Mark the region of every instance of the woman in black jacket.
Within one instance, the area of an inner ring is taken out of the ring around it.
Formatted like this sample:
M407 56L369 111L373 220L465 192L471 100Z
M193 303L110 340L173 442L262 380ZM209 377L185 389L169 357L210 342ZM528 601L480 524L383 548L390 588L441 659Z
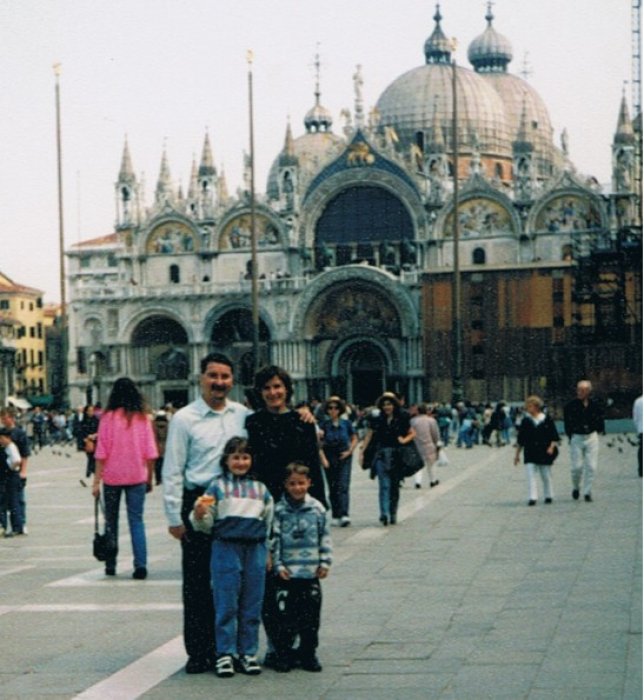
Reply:
M412 441L416 433L411 427L409 414L403 410L398 399L393 392L385 392L378 400L376 405L380 412L372 421L365 437L361 459L364 463L363 468L369 468L371 478L378 477L379 494L380 521L385 526L396 523L399 498L400 483L403 479L399 466L399 453L397 448Z
M302 419L299 413L289 407L293 391L292 380L286 371L279 367L272 365L259 370L254 379L254 387L260 408L246 419L246 425L250 448L253 455L254 470L259 480L265 483L276 503L283 494L286 475L286 466L292 462L300 462L309 467L309 473L312 483L310 494L328 508L325 491L325 484L320 463L320 450L314 422Z
M558 453L557 446L559 439L558 432L552 418L543 412L543 403L539 396L532 395L525 400L526 415L519 426L517 438L517 446L514 461L515 465L519 464L521 451L523 450L528 484L529 506L535 506L537 499L537 472L540 476L543 484L544 496L544 502L548 504L552 503L553 494L552 487L551 467Z

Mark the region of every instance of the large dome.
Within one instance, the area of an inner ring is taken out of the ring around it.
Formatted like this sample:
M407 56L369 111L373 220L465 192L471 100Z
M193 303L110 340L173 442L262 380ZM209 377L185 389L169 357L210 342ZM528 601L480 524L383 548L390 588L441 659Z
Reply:
M381 95L376 105L382 126L392 126L404 144L417 143L419 132L425 135L437 123L442 129L448 152L451 151L453 124L453 82L454 70L451 63L451 46L440 26L441 16L438 7L434 18L436 26L424 46L426 65L412 69L395 80ZM480 76L467 68L456 67L457 126L459 143L469 145L475 137L483 154L508 158L512 155L512 134L507 121L503 103L498 93Z
M507 73L497 73L491 72L480 76L496 90L505 106L506 116L513 140L517 139L521 125L523 111L525 107L525 123L527 140L534 146L535 162L539 176L546 177L553 175L553 168L557 169L563 166L563 156L553 143L554 131L547 108L541 97L533 87L520 77Z
M442 129L448 151L451 151L453 115L453 69L451 65L442 63L424 65L411 70L396 79L381 95L376 105L382 126L393 126L403 143L416 142L416 133L421 132L428 133L434 122L434 111ZM480 76L468 69L456 67L457 120L458 136L461 144L469 144L473 136L477 135L482 153L504 157L512 157L512 135L508 124L503 103L497 91Z
M513 140L517 140L521 129L521 139L525 139L534 147L535 163L538 175L544 177L552 175L554 169L563 165L563 156L553 144L553 129L548 111L539 94L523 79L507 72L508 65L512 59L512 47L509 40L495 30L492 24L494 17L489 3L485 19L488 25L483 33L472 41L468 49L468 57L475 70L499 95L504 105L508 125Z

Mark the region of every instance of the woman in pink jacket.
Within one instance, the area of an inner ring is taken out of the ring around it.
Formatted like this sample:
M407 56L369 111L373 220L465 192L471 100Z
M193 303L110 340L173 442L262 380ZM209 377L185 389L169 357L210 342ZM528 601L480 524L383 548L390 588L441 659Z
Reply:
M116 560L118 552L118 524L121 493L125 493L128 521L134 558L133 579L145 579L147 575L147 550L143 516L145 495L152 490L154 464L158 454L151 422L145 411L144 399L134 383L128 378L120 378L115 382L105 411L100 418L96 451L96 469L92 492L95 498L99 497L102 480L105 505L105 530L109 545L105 569L106 576L116 575Z

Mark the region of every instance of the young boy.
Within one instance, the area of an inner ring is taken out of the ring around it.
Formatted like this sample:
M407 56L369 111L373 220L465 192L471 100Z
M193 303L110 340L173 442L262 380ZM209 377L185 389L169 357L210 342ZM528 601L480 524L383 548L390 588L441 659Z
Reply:
M262 616L267 635L275 648L276 660L273 666L276 671L287 672L295 665L292 649L295 638L299 634L298 665L305 670L319 673L322 669L316 655L322 598L320 580L327 577L331 563L332 546L324 507L308 493L311 483L308 466L298 463L291 463L286 468L285 494L275 507L271 547L273 572L267 591Z
M20 494L22 486L20 478L21 457L18 448L11 438L11 429L4 427L0 427L0 447L2 451L0 458L0 533L9 538L14 534L22 534L22 518L20 504ZM7 520L6 513L8 509L11 513L12 532L7 534Z

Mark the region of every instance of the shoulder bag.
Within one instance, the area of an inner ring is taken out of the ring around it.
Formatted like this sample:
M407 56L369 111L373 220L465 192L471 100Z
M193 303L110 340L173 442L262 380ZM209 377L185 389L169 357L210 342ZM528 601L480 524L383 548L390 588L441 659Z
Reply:
M408 477L413 475L424 467L424 461L414 441L413 440L398 447L399 466L402 477Z

